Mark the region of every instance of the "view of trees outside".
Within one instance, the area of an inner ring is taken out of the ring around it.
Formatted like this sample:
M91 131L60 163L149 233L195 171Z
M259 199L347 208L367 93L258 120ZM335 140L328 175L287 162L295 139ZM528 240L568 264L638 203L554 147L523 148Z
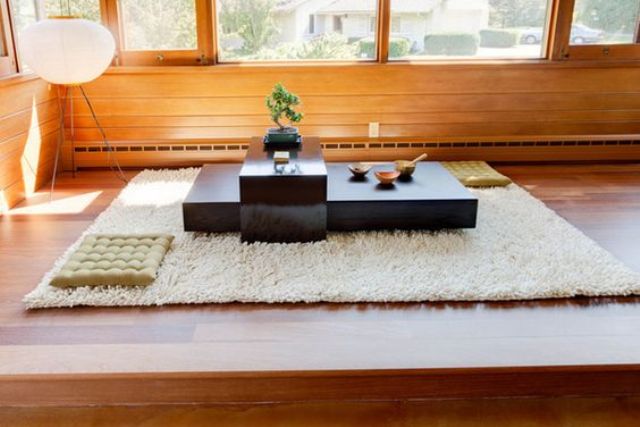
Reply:
M16 40L19 44L20 33L29 25L41 19L51 16L72 15L99 22L101 21L100 10L100 0L70 0L67 7L67 0L58 1L60 0L10 0L13 21L15 28ZM25 71L29 69L26 64L22 64L21 70Z
M635 34L640 12L640 0L576 0L571 38L571 44L600 43L612 44L623 43L635 43Z
M377 0L216 0L217 6L219 59L223 61L280 60L343 60L374 59L376 54ZM391 0L390 59L436 57L536 58L543 55L550 0ZM125 48L129 50L197 50L196 8L195 0L119 0ZM571 36L572 44L615 43L634 43L640 7L640 0L576 0ZM100 22L100 0L10 0L18 34L29 24L48 15L64 15L69 13Z
M262 60L374 59L376 50L377 0L217 0L220 56L221 61ZM391 59L431 56L539 57L543 54L543 42L550 0L392 0L390 52Z
M124 35L124 46L126 50L197 50L197 28L195 0L119 0L120 10Z
M411 43L410 51L404 55L394 56L390 50L390 57L401 58L475 57L490 58L538 58L544 55L544 45L550 1L543 0L439 0L418 2L398 0L392 0L392 36L409 39ZM415 10L422 4L423 10Z
M217 0L218 24L219 58L223 61L256 60L316 60L329 59L340 60L371 59L375 57L375 40L377 21L377 0Z
M45 16L53 16L70 15L97 22L101 22L100 5L100 0L69 0L67 3L67 0L40 0L44 7Z

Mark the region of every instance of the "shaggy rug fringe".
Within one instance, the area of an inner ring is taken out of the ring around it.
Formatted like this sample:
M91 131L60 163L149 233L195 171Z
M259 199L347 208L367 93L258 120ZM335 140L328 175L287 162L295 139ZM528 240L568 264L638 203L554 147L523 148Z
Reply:
M640 294L640 277L524 190L513 184L505 188L472 190L479 198L478 228L471 230L432 232L412 231L330 233L327 241L308 244L242 244L237 233L215 234L186 233L182 229L182 203L200 169L192 168L176 170L147 170L137 175L113 202L55 264L35 289L23 298L27 308L87 306L136 306L239 302L394 302L515 300L585 296L606 296ZM49 286L49 282L87 233L169 233L177 236L159 271L155 283L147 288L116 287L60 289Z

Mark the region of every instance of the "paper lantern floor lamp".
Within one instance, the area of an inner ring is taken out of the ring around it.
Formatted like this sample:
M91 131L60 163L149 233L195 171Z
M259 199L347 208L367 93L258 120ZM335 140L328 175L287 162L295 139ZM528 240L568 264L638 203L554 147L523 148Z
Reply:
M75 174L75 158L74 145L75 133L73 121L73 91L77 87L85 101L100 132L105 149L109 157L109 166L120 178L126 181L114 152L98 119L94 109L82 85L99 77L109 66L115 54L115 42L111 33L103 26L94 22L70 16L49 18L35 23L26 28L20 35L20 49L24 62L40 77L46 81L64 87L65 96L61 103L60 136L57 146L51 185L51 194L53 194L58 167L61 146L64 139L64 120L67 101L70 100L71 135L72 141L72 169Z

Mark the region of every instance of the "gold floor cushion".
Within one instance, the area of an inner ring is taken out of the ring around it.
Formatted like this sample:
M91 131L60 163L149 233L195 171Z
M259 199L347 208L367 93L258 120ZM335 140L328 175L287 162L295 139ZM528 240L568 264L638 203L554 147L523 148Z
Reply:
M99 286L145 286L150 284L155 280L157 271L175 236L161 234L159 235L88 235L60 271L49 284L58 287Z
M464 185L470 187L499 187L506 186L512 183L511 179L501 174L483 161L458 161L454 162L442 162L442 165L447 169Z

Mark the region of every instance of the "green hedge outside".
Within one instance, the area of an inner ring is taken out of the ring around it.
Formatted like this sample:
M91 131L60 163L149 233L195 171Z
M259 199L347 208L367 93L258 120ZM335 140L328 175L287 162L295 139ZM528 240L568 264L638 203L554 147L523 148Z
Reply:
M403 57L409 54L410 50L410 41L404 38L391 38L389 41L389 57ZM374 41L370 39L362 39L359 43L359 50L360 56L363 56L375 58L375 50L376 46Z
M474 34L468 33L443 33L441 34L430 34L425 36L424 41L424 50L427 55L469 56L475 55L478 49L479 43L478 37Z
M486 29L480 31L480 46L484 47L499 48L507 48L514 47L518 42L518 33L514 31L510 30Z

